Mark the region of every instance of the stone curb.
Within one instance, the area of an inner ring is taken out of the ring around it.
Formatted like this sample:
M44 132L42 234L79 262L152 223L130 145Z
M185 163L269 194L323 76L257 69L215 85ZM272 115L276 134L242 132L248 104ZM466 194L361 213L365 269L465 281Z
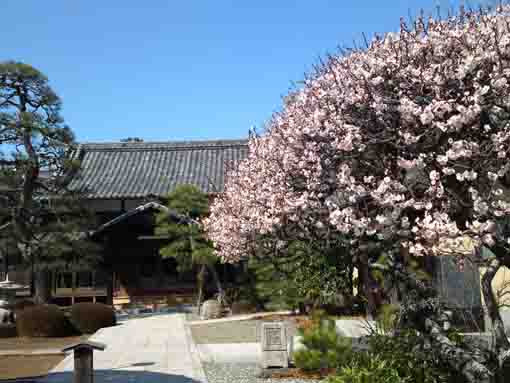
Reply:
M0 356L34 356L32 355L45 356L54 355L63 356L68 355L65 353L61 351L63 350L59 349L40 349L38 350L0 350Z
M191 325L205 325L210 324L227 322L236 321L255 320L262 319L269 316L276 315L289 315L293 313L290 311L280 311L276 312L259 313L251 314L247 314L216 319L202 320L193 321L187 322Z
M182 321L184 327L185 335L188 347L192 362L193 376L194 379L202 383L208 383L208 381L204 370L202 364L199 351L194 341L191 333L191 329L188 323L187 324L183 316Z

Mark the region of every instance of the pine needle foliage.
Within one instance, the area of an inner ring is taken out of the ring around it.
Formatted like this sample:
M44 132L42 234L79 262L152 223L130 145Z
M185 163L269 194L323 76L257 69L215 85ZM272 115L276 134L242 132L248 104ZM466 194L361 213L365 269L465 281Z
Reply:
M164 258L171 257L175 258L178 263L178 267L180 271L189 271L196 265L210 265L216 263L217 259L214 255L212 244L205 235L200 224L200 220L208 215L209 209L208 196L195 186L191 185L179 185L173 192L168 195L166 206L171 210L183 216L187 219L187 223L170 221L165 213L160 214L157 219L156 235L168 236L169 242L160 249L160 253Z
M347 296L352 295L352 273L349 265L344 264L343 249L332 247L325 247L317 248L314 244L299 240L288 242L285 256L271 258L267 257L258 258L254 257L249 259L249 272L254 276L255 286L255 292L260 302L277 307L302 310L304 306L318 307L338 304L338 295Z
M49 298L49 269L75 267L77 262L89 264L98 260L99 256L98 248L88 238L87 233L94 227L95 221L82 202L81 192L68 190L68 180L79 167L79 162L72 155L76 149L73 132L65 123L61 115L61 100L49 85L48 78L36 68L24 63L9 61L0 63L0 241L10 240L14 242L36 271L36 300L44 304Z
M302 342L305 348L294 353L294 360L297 367L305 371L312 372L318 372L325 370L337 369L347 365L351 362L353 355L352 344L350 339L343 337L337 333L334 321L321 315L313 319L315 324L306 330L301 330Z

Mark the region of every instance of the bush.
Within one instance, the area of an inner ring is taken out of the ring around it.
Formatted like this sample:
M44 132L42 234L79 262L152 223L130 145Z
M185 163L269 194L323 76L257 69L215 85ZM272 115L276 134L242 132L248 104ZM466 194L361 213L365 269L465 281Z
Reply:
M251 276L252 292L256 300L269 310L280 310L285 309L298 310L302 313L308 312L309 309L325 305L334 306L350 306L352 288L346 282L348 278L348 269L339 264L339 258L336 250L323 246L315 247L304 241L295 240L288 243L288 255L270 262L266 259L250 258L248 262L248 271Z
M14 324L0 324L0 339L5 338L17 337L17 332L16 325Z
M78 303L72 306L70 315L72 324L81 332L85 334L91 334L102 328L116 325L115 311L111 306L99 303L83 302L85 303Z
M240 314L248 314L257 312L257 309L255 305L249 302L241 301L239 302L234 302L231 306L231 312L233 315Z
M370 358L375 358L379 360L383 360L391 363L392 367L396 369L401 377L408 377L413 382L431 383L444 382L455 382L459 383L463 382L462 378L458 376L444 363L438 358L438 354L432 351L424 338L417 331L410 329L398 331L394 336L387 336L379 334L374 334L369 337L370 353Z
M32 301L27 299L24 299L17 301L13 304L12 309L15 313L18 313L26 309L27 308L35 306L35 303Z
M380 309L380 311L376 319L378 329L382 330L386 334L392 333L395 329L397 323L399 311L399 306L390 304L384 304Z
M314 324L308 328L300 331L303 337L302 342L306 349L296 351L294 354L294 362L297 367L307 372L320 372L324 370L336 369L347 365L352 360L353 356L352 344L351 340L340 336L336 331L335 325L334 321L318 318L314 318Z
M416 382L408 377L403 377L399 374L398 369L394 367L392 362L376 357L371 358L367 357L363 357L358 361L353 361L352 366L345 366L340 369L335 377L328 379L328 383L395 383Z
M57 305L35 305L32 307L27 307L18 313L16 320L18 335L22 337L63 337L75 335L77 333L65 315Z

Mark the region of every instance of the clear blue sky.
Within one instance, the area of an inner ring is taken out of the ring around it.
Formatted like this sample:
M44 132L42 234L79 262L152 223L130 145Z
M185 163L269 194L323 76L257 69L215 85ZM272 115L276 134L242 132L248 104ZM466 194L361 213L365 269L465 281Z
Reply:
M351 45L353 39L360 40L362 31L369 34L397 29L400 16L415 14L422 8L430 11L434 9L435 0L178 0L45 0L0 0L2 19L0 26L2 60L14 59L34 65L49 77L50 83L64 101L63 116L81 141L106 141L135 136L150 140L229 138L246 137L249 126L254 125L260 128L281 105L281 96L287 93L293 81L299 81L316 61L318 56L335 50L338 45ZM459 3L455 0L438 0L444 10Z

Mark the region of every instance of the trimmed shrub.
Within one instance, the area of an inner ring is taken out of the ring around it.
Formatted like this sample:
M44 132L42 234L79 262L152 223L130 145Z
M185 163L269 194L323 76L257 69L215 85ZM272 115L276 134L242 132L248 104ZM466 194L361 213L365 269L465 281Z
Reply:
M102 328L116 325L115 311L111 306L99 303L84 302L82 303L78 303L72 306L70 317L72 323L79 331L85 334L91 334Z
M26 299L21 299L23 300L16 301L12 306L12 310L16 313L18 313L26 309L27 308L35 306L35 304L33 301Z
M3 338L7 338L16 337L17 335L16 325L14 324L0 324L0 339Z
M232 303L231 307L231 311L232 315L243 314L249 314L257 312L257 309L255 305L249 302L243 301L238 301L240 302L236 302Z
M57 305L36 305L32 307L27 307L18 313L16 320L18 335L22 337L63 337L75 335L77 334L76 330L71 324L65 315Z

